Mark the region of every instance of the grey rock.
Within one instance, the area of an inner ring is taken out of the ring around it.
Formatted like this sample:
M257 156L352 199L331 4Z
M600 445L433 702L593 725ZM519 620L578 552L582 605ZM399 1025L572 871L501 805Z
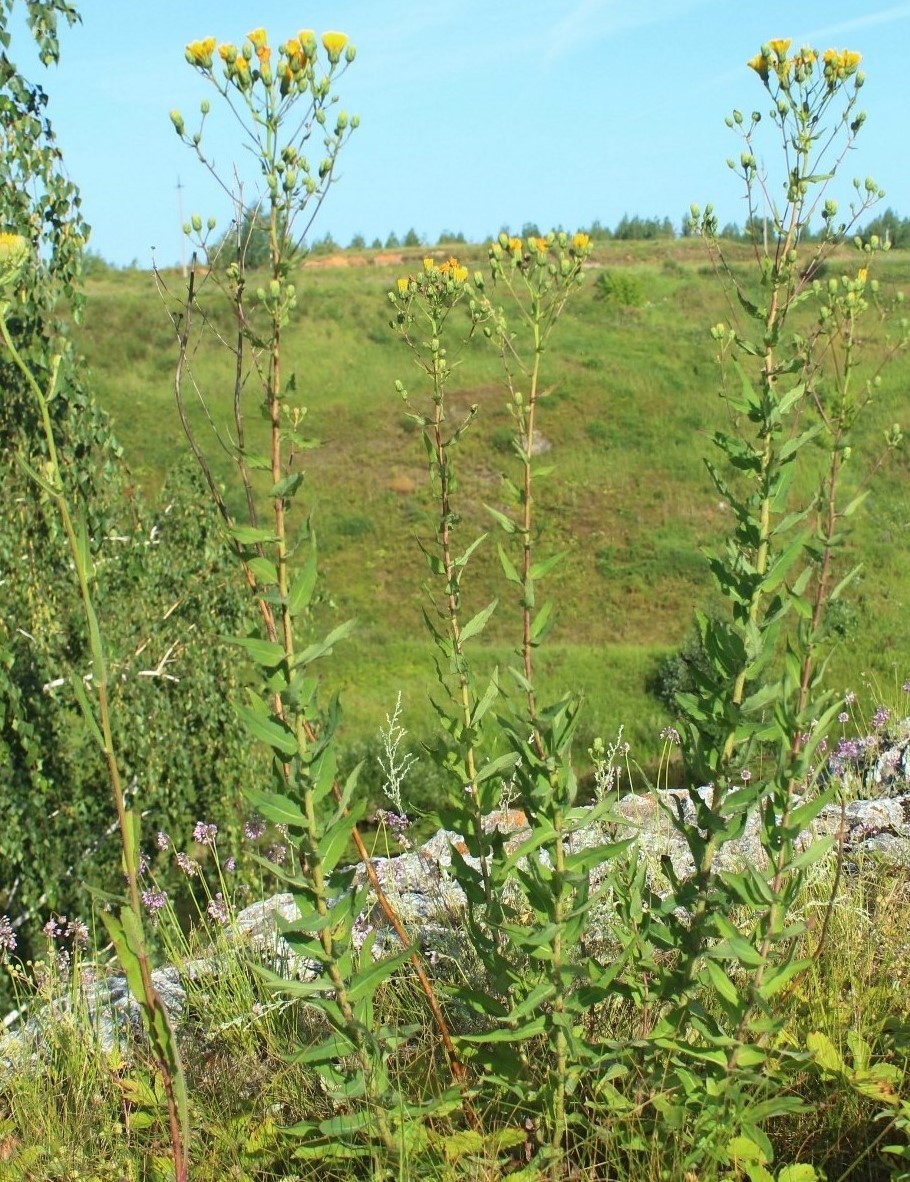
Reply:
M467 901L451 872L452 850L457 849L469 864L477 865L459 834L440 830L418 849L409 849L396 857L375 859L373 865L383 889L402 922L432 966L464 965L471 952L460 924ZM154 971L151 979L177 1029L185 1015L188 983L219 974L232 945L243 949L246 957L279 973L304 978L316 976L318 964L298 957L281 934L281 925L299 918L293 895L281 892L239 911L227 933L227 948L185 964L180 971L171 965ZM104 1051L142 1037L141 1010L122 976L90 978L72 998L53 1004L0 1037L0 1066L19 1071L37 1056L49 1023L84 1020ZM633 837L638 854L647 860L655 888L660 890L662 858L669 858L675 873L682 878L694 869L688 847L672 818L687 826L695 823L695 807L686 790L665 790L618 800L610 823L578 824L570 840L575 849L626 837ZM804 847L821 837L834 837L849 869L865 856L910 866L910 792L825 806L798 842ZM398 942L376 897L368 893L366 907L356 921L354 938L361 943L368 932L376 931L373 956L382 956ZM767 861L759 840L758 817L750 817L740 838L722 848L717 865L726 870L747 861L760 866ZM522 812L513 810L488 817L487 829L500 828L512 849L529 833ZM907 743L881 766L882 782L891 786L910 758ZM356 888L366 886L366 870L359 866L354 879ZM608 865L592 872L598 886L609 872ZM609 904L603 911L609 929Z

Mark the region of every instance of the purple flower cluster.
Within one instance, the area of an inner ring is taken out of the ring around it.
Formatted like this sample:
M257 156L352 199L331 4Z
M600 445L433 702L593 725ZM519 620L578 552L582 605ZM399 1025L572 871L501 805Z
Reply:
M194 842L202 845L213 846L217 835L218 829L217 825L213 824L208 824L202 821L198 821L194 827L193 836Z
M881 704L876 710L873 716L872 723L874 729L881 730L889 720L890 716L890 710Z
M661 740L672 744L678 746L680 745L680 737L676 727L668 726L661 730L660 735Z
M155 889L147 889L141 893L140 899L144 907L145 907L153 917L166 906L168 897L166 891Z
M51 940L72 939L74 944L83 947L87 946L89 934L87 925L79 919L69 920L66 915L51 917L44 926L43 931L46 937Z
M257 841L265 833L266 827L265 821L254 813L244 824L244 833L249 841Z
M214 897L209 900L207 907L207 913L212 919L221 924L226 924L229 920L229 912L228 907L224 900L221 892L218 892Z
M194 877L199 874L199 866L184 852L182 851L177 853L176 860L178 867L189 877Z
M396 812L379 808L376 813L376 818L378 822L397 834L403 834L410 826L410 821L407 816Z
M12 924L8 916L4 915L0 915L0 954L7 952L14 952L17 946L17 941Z

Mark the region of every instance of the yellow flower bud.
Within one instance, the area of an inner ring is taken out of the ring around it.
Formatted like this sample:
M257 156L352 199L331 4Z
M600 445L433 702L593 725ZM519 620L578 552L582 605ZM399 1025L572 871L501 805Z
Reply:
M247 39L257 51L266 47L267 43L267 37L266 30L260 27L252 31L247 34Z
M398 294L402 297L407 294L409 286L409 279L406 277L398 277L397 282Z

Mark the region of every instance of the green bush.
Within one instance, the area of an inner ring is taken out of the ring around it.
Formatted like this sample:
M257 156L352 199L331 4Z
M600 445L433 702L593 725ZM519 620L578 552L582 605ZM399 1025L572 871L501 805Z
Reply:
M596 299L621 308L641 307L645 301L644 294L640 280L630 272L619 270L603 271L596 280L594 293Z

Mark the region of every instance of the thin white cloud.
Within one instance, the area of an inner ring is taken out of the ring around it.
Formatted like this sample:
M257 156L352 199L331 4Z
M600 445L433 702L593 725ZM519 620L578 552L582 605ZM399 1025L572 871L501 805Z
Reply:
M836 37L869 27L892 23L910 18L910 4L905 3L853 18L811 32L802 39L807 43L815 42Z
M658 0L634 5L625 0L579 0L567 12L546 31L546 61L551 62L577 50L580 44L586 45L628 31L641 28L683 15L708 4L712 0Z

